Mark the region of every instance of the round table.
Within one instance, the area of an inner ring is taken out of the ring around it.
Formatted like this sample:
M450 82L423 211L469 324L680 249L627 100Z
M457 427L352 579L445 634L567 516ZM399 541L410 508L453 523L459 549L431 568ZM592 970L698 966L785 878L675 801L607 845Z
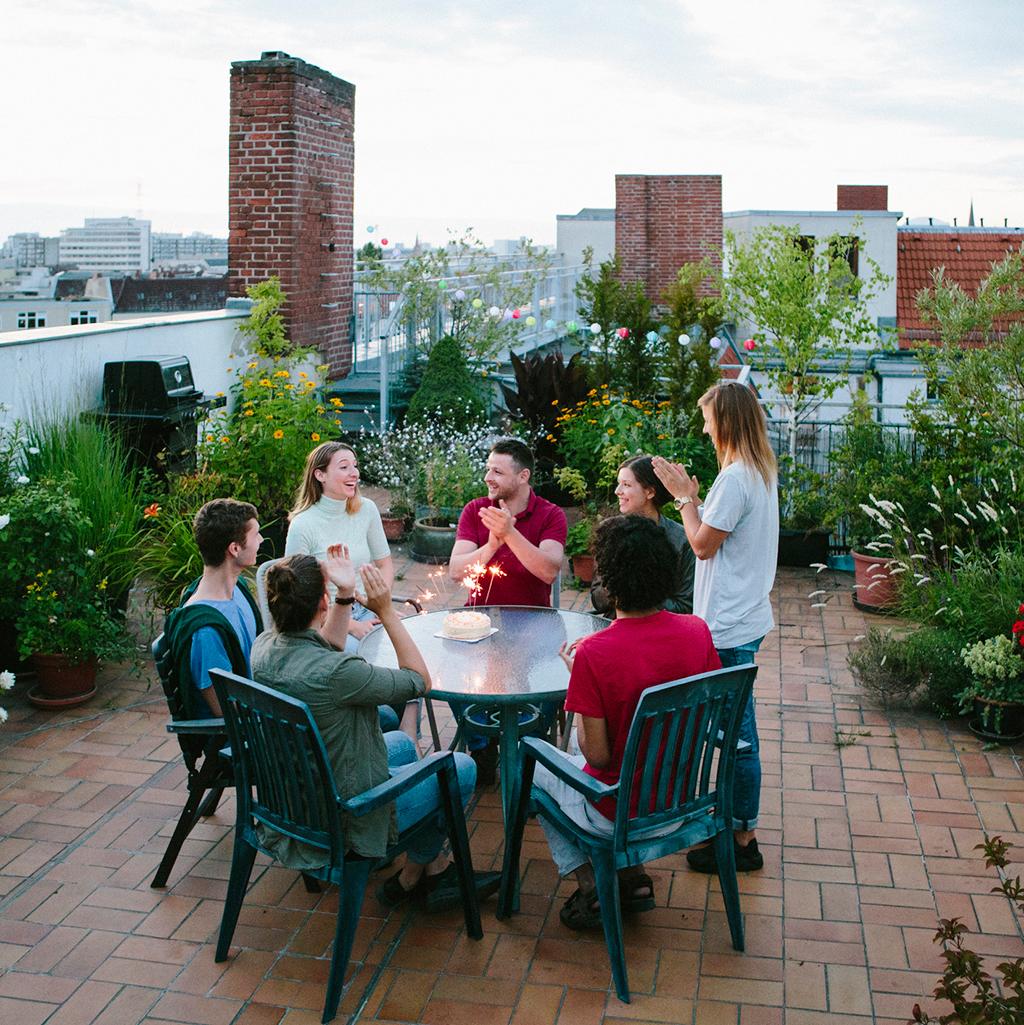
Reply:
M513 780L518 776L518 744L520 733L520 713L525 705L564 699L568 682L568 671L558 654L561 645L587 636L609 625L609 620L593 615L549 608L521 606L477 606L477 611L488 613L497 632L477 642L466 642L437 636L450 609L406 618L403 622L423 656L432 678L431 698L481 704L496 710L500 757L502 802L507 815ZM362 640L357 653L376 666L397 667L395 652L383 628L377 627Z

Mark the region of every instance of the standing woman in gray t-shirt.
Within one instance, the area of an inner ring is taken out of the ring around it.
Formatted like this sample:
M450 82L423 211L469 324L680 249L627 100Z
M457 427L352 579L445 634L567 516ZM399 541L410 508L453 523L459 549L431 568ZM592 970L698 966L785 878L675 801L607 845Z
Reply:
M761 642L774 625L770 597L776 570L779 523L776 461L767 436L765 415L752 391L743 385L725 380L709 389L698 402L704 417L704 431L713 442L721 469L702 505L698 506L699 481L688 475L684 467L655 456L654 471L676 500L689 543L697 559L694 588L694 614L707 621L723 667L753 663ZM755 834L759 807L761 768L753 695L741 722L740 736L751 748L737 756L733 797L734 833L737 871L753 871L764 865ZM717 871L713 844L687 852L690 867L709 874Z

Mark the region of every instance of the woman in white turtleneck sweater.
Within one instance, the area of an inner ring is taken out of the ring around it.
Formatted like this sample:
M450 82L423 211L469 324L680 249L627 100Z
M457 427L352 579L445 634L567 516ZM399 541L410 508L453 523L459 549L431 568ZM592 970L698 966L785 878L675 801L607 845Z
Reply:
M377 506L359 494L359 471L355 452L340 441L319 444L307 457L303 478L290 519L284 555L309 554L323 561L329 545L344 544L357 573L360 566L371 562L380 569L389 588L393 582L393 563ZM357 602L353 608L345 650L354 653L360 641L377 621L372 613Z

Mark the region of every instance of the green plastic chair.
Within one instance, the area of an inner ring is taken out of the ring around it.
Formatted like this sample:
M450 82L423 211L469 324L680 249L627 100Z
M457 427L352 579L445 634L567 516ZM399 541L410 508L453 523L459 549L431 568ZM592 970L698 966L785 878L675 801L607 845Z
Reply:
M257 850L273 857L259 842L257 824L324 850L326 865L320 870L307 870L313 877L339 886L339 910L322 1022L330 1022L337 1013L347 966L373 860L346 855L341 812L358 817L391 802L431 776L437 777L452 853L458 870L467 931L474 940L483 937L478 902L473 882L471 857L453 755L446 752L429 756L404 773L346 801L339 796L324 743L306 703L224 670L210 671L220 701L233 754L236 792L236 821L231 869L215 960L226 961ZM428 816L401 835L385 856L389 860L404 851L433 817Z
M189 719L186 696L178 680L169 646L162 632L152 644L151 648L160 681L165 694L172 720L165 728L177 737L187 772L186 780L187 798L151 885L156 888L164 888L185 841L200 818L212 816L216 810L224 789L233 787L234 780L229 757L225 752L227 741L223 719L213 717L196 720Z
M709 839L715 842L719 876L734 949L743 951L744 937L735 867L732 819L732 788L737 747L740 722L756 676L755 665L724 669L648 688L643 692L630 727L619 782L611 787L582 772L562 751L533 737L523 740L523 772L514 789L497 915L505 919L515 910L521 845L527 816L534 809L560 832L585 850L594 868L602 922L616 991L621 1001L630 1002L617 871L658 858ZM594 802L613 795L618 801L612 836L597 836L565 816L555 801L532 783L537 762Z

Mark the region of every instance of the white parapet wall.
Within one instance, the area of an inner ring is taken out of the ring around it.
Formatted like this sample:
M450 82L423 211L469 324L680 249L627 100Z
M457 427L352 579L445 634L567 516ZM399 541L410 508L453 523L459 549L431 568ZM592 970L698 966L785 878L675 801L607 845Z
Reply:
M252 304L246 299L229 299L225 310L167 315L73 327L47 328L0 333L0 422L37 419L40 415L52 417L101 407L104 363L164 355L185 355L190 361L195 387L208 394L227 393L234 378L231 366L247 351L248 341L238 330L239 321L247 315Z

